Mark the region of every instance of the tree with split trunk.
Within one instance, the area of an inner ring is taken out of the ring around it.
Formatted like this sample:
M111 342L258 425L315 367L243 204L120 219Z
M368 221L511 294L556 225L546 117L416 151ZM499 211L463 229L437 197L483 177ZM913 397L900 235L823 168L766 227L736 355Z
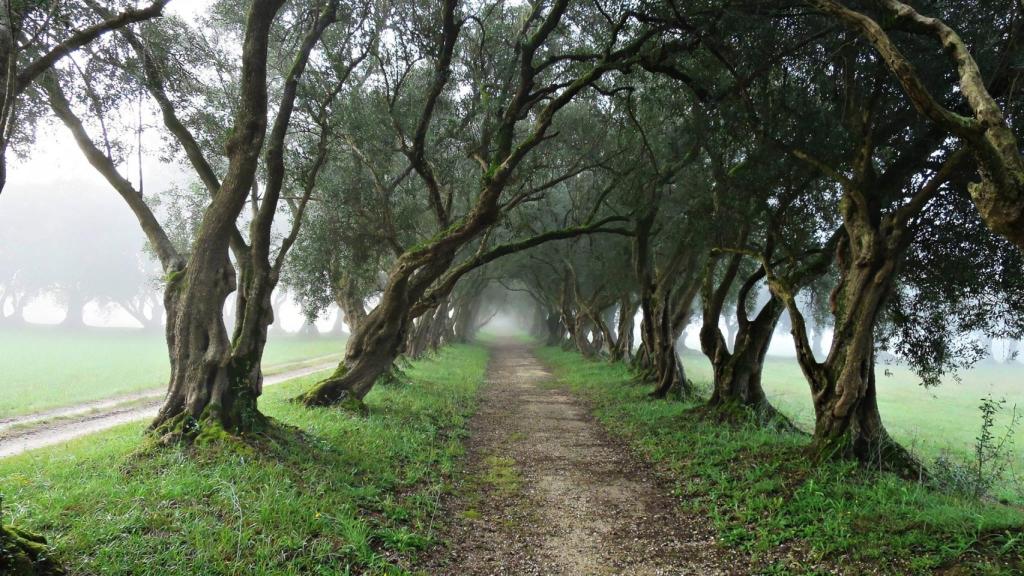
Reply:
M766 276L760 261L772 262L779 274L786 268L791 284L805 286L828 270L832 246L818 247L815 238L829 223L829 212L815 211L818 206L805 200L815 179L806 169L780 161L780 154L762 140L735 139L728 130L715 130L720 136L704 141L710 175L714 184L712 192L716 229L707 232L713 247L707 259L701 282L702 325L699 333L701 349L712 365L712 393L707 405L714 411L727 415L739 408L750 410L759 422L791 427L790 423L769 402L761 384L763 364L785 306L779 298L769 292L763 300L758 298ZM720 325L728 325L728 316L736 317L736 330L724 333ZM730 301L735 312L728 315L726 308Z
M165 441L191 441L200 436L239 435L261 431L266 421L256 406L262 387L261 361L268 328L273 322L272 293L279 280L286 255L296 239L305 209L335 140L330 106L344 87L367 35L363 26L365 15L335 0L289 5L277 0L254 0L245 11L223 21L226 28L208 33L235 35L239 40L240 54L219 53L203 32L173 18L137 30L122 29L85 64L45 75L39 82L53 113L71 132L85 156L131 208L161 264L165 277L164 304L167 314L166 336L172 368L168 393L151 429ZM164 129L211 199L196 217L198 225L186 246L176 245L150 199L118 171L118 148L110 145L117 133L114 116L123 101L117 93L102 93L95 80L101 74L113 80L102 85L124 87L123 95L145 94L160 115ZM233 85L210 88L199 80L202 73L217 73L238 79ZM275 232L275 217L287 205L292 219L281 237ZM227 297L234 291L234 328L229 331L222 316ZM222 109L192 106L196 98L222 96ZM173 41L183 36L198 40L184 50ZM105 18L107 9L95 2L90 7ZM270 95L277 101L272 120L269 113ZM237 226L247 207L245 233ZM226 132L217 117L232 119ZM311 80L305 80L310 67L316 68Z
M879 67L847 49L836 53L837 101L819 101L815 105L833 109L832 118L838 118L842 124L833 125L845 135L846 151L817 147L814 155L805 148L813 140L791 148L791 155L825 174L838 193L836 200L843 228L834 255L839 278L831 297L835 334L826 359L815 359L796 297L801 283L792 271L780 271L767 255L761 259L773 294L784 302L791 318L798 360L811 387L816 417L813 446L818 457L847 456L910 475L917 473L915 460L889 437L878 414L875 362L879 324L921 223L920 217L957 172L966 155L961 151L951 149L937 131L906 116L908 111L892 104L897 95L879 80ZM812 104L799 96L787 106L793 111ZM903 131L908 124L913 127L915 137L907 139Z

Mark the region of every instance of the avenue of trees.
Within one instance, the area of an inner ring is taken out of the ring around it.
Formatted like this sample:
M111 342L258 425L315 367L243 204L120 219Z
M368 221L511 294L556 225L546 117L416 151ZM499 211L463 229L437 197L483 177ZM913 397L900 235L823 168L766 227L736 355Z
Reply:
M1024 334L1024 163L1019 140L1024 101L1024 5L1018 0L946 2L828 1L390 0L259 0L216 3L192 20L168 14L165 1L73 0L46 3L6 1L0 19L4 90L0 103L0 168L7 149L29 154L38 127L55 123L70 132L84 157L134 215L159 268L171 378L151 433L166 443L190 443L200 437L257 434L271 424L259 409L262 355L282 289L296 295L310 319L337 305L351 333L338 370L295 400L310 406L358 407L377 381L399 375L402 358L471 338L508 294L530 309L529 323L542 341L633 366L656 400L695 395L679 359L680 336L698 329L700 348L713 365L713 392L706 415L750 409L767 426L790 426L765 398L760 374L772 336L790 332L817 414L811 449L815 458L847 457L908 474L916 463L886 432L876 404L876 359L883 353L908 363L928 386L985 356L992 338L1018 341ZM142 130L160 135L162 158L186 171L193 185L173 192L147 189L124 167L140 150ZM8 244L0 248L2 310L16 308L33 275ZM159 316L143 294L116 295L126 310L135 303L143 323ZM67 300L115 297L68 284L58 288ZM122 256L104 247L94 267ZM89 229L88 213L75 228Z
M4 0L0 15L0 187L5 182L7 153L30 153L38 128L55 123L70 132L84 157L135 216L159 270L171 373L166 400L149 430L164 443L190 443L198 438L257 434L273 424L259 411L262 356L282 288L297 296L311 319L337 305L351 333L338 370L295 400L306 405L358 407L377 381L398 375L404 357L471 338L508 294L531 311L529 322L539 340L633 366L656 400L695 395L678 356L682 332L699 329L700 350L713 365L713 393L704 415L749 410L766 426L790 426L765 398L760 375L772 335L790 333L815 407L812 458L852 458L901 473L916 473L914 458L888 436L876 403L876 359L883 353L906 362L928 386L985 356L992 338L1019 341L1024 335L1024 171L1020 140L1024 97L1024 5L1018 0L967 0L959 2L657 0L291 0L219 1L192 20L168 14L167 1L77 0L34 2ZM193 186L173 192L148 190L125 166L140 150L142 130L159 134L161 158L187 172ZM35 289L32 266L17 261L17 231L4 230L0 250L0 317ZM54 287L73 310L81 299L113 298L150 320L158 316L145 296L67 283ZM94 267L125 257L121 247L101 247ZM89 230L88 212L74 229Z

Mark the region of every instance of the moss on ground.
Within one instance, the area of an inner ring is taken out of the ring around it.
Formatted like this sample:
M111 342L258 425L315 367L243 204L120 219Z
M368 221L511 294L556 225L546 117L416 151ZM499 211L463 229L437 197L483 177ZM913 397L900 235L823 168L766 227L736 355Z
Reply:
M50 550L44 537L12 526L0 526L0 574L12 576L56 576L64 573L61 567L51 556Z

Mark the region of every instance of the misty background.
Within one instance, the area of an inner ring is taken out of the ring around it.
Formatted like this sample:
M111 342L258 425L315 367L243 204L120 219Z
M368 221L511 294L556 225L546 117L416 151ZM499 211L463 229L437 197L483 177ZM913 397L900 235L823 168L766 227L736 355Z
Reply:
M145 251L145 239L132 213L111 187L87 162L66 130L51 124L42 127L30 157L12 158L7 188L0 195L0 295L4 320L34 324L134 328L144 327L138 313L160 321L162 314L160 270L155 260ZM143 161L143 181L146 194L163 194L171 188L188 186L187 172L162 161L150 150L157 150L160 143L148 143ZM298 306L289 298L281 306L278 321L284 330L294 332L302 329L305 320ZM335 324L336 309L317 321L318 330L327 331ZM137 163L130 162L121 170L136 182L139 176Z

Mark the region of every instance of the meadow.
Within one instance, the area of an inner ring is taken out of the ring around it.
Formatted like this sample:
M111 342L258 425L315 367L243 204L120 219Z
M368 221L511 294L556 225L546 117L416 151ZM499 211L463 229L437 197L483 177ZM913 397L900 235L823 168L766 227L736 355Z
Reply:
M927 460L931 460L945 452L964 458L970 456L981 427L980 400L989 395L996 400L1006 399L1004 408L996 420L996 434L1003 435L1012 418L1015 406L1018 414L1024 415L1024 365L986 361L960 375L960 383L949 377L940 386L926 389L919 384L920 380L909 370L903 366L879 364L876 369L879 409L888 430L899 441ZM811 431L814 422L813 408L807 383L794 358L769 356L764 367L763 386L770 401L804 430ZM712 376L710 364L703 355L689 351L682 357L687 376L701 387L709 388ZM1016 447L1015 471L1024 477L1024 422L1020 422L1011 436Z
M434 540L438 502L463 452L466 422L476 407L476 392L483 379L488 353L481 347L452 345L429 359L404 368L408 383L376 387L365 399L370 412L364 416L335 408L309 409L288 400L315 383L317 375L292 380L267 389L260 401L261 410L278 421L270 436L250 445L232 438L194 449L147 447L142 438L143 423L126 425L70 442L59 449L43 449L0 461L0 486L4 487L3 520L46 536L71 574L319 574L406 574Z
M127 329L99 328L80 330L66 330L59 327L28 326L0 329L0 418L8 417L95 400L137 391L165 386L169 371L166 343L161 333ZM263 365L269 374L313 358L339 358L344 348L344 339L326 335L311 338L285 335L272 335L268 341Z

